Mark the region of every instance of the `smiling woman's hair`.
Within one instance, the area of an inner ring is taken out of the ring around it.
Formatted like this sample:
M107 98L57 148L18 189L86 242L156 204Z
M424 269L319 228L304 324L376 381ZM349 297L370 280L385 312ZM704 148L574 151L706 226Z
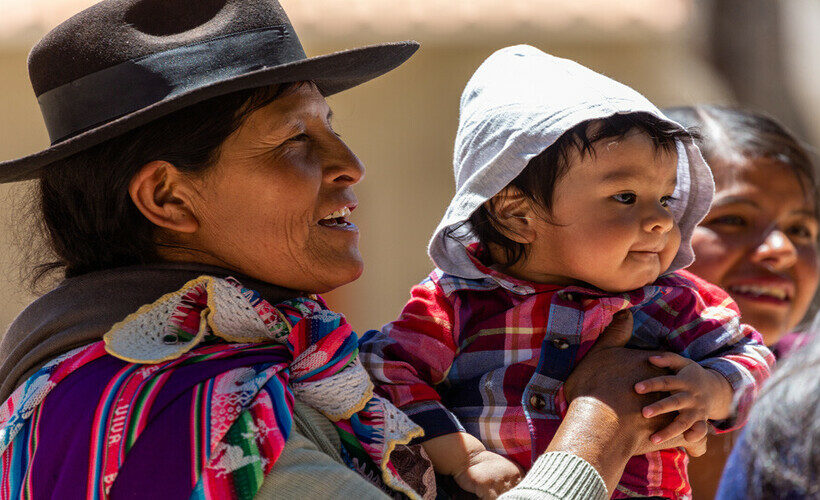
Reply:
M34 209L47 244L56 259L36 265L32 281L33 285L55 270L63 270L67 278L98 270L160 261L156 228L134 205L129 194L129 182L144 164L158 160L169 162L182 172L200 175L212 166L219 157L220 147L229 136L240 127L249 114L271 102L299 84L287 84L241 91L221 96L187 107L49 166L40 175L38 204Z
M621 139L631 132L638 131L648 136L658 152L675 152L676 140L690 137L689 133L652 115L644 113L617 114L605 119L583 122L566 131L551 145L531 159L519 175L508 185L516 188L527 198L543 209L546 214L551 214L557 184L569 170L575 152L582 158L588 155L595 155L595 144L606 139ZM492 262L507 267L515 264L526 257L527 246L508 237L510 231L496 215L493 208L498 199L491 199L480 206L468 219L473 233L484 247L492 245L501 250L503 262Z
M805 194L813 200L815 215L820 214L820 201L818 197L817 182L815 168L808 150L793 134L771 117L755 112L738 108L709 105L677 107L662 110L666 115L695 133L700 150L712 169L730 167L745 159L771 159L788 166L795 172Z

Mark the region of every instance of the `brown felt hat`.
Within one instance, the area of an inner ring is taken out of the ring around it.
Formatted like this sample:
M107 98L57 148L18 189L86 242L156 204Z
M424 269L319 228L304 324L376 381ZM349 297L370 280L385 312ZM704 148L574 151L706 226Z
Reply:
M356 86L396 68L417 50L418 43L411 41L374 45L308 58L284 10L276 0L105 0L63 22L36 44L29 57L29 73L51 140L51 146L41 152L18 159L0 163L0 183L36 178L44 166L101 143L170 113L207 99L241 90L281 83L312 80L325 97Z

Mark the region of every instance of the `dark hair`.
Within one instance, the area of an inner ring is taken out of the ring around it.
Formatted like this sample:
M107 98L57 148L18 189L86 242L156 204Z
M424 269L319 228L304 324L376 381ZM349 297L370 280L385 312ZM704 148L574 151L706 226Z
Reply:
M595 154L594 144L599 141L611 138L622 138L631 131L638 130L649 136L657 149L665 151L674 151L676 139L689 138L689 133L652 115L644 113L615 114L608 118L583 122L566 131L551 145L539 154L531 159L519 175L510 182L509 186L514 186L525 196L540 206L549 214L553 206L555 186L570 168L570 154L576 150L582 157ZM483 204L472 214L468 220L474 234L483 246L494 245L502 250L504 261L496 263L504 266L512 266L526 256L527 246L507 237L504 233L511 230L504 226L494 212L492 199Z
M35 286L46 274L63 268L66 278L97 270L160 261L155 226L141 214L132 201L128 190L130 181L144 164L158 160L167 161L183 172L204 173L218 158L221 145L244 121L249 114L274 100L298 84L288 84L240 91L210 99L175 112L47 167L40 175L39 224L46 235L47 244L58 260L37 265L32 282Z
M730 158L734 155L746 158L766 158L775 160L791 167L796 174L806 196L810 196L814 201L815 216L820 214L815 168L808 151L795 136L775 120L763 114L743 109L710 105L667 108L663 111L666 115L696 133L698 146L712 169L722 164L714 161L721 158Z

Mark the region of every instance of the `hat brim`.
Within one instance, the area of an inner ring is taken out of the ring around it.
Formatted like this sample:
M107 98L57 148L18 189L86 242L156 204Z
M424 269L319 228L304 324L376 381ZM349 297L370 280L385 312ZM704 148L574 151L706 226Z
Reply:
M412 41L403 41L362 47L314 57L291 63L265 68L219 81L155 103L92 128L37 153L13 160L0 162L0 184L36 178L43 167L106 141L173 112L211 98L242 90L282 83L312 80L325 97L359 85L386 73L402 64L418 49L419 43Z

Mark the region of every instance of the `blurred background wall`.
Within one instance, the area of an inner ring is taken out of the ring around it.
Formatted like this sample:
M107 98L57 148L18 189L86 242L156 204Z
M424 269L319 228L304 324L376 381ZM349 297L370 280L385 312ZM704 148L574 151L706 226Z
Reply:
M360 205L352 218L362 229L361 247L367 263L363 278L328 295L329 300L348 317L358 331L376 327L394 318L406 300L409 287L421 280L432 268L424 249L453 192L451 160L461 90L476 67L494 50L510 44L527 43L557 55L571 58L636 88L660 106L697 103L737 103L770 113L786 123L810 144L820 144L820 4L817 0L413 0L281 0L310 56L363 44L412 38L422 42L422 48L408 63L386 76L330 99L335 115L335 127L367 166L367 178L357 189ZM9 159L35 152L48 142L26 74L26 54L36 40L60 21L94 2L87 0L0 0L0 158ZM21 279L30 264L31 230L22 214L33 186L22 183L0 188L0 333L32 296Z

